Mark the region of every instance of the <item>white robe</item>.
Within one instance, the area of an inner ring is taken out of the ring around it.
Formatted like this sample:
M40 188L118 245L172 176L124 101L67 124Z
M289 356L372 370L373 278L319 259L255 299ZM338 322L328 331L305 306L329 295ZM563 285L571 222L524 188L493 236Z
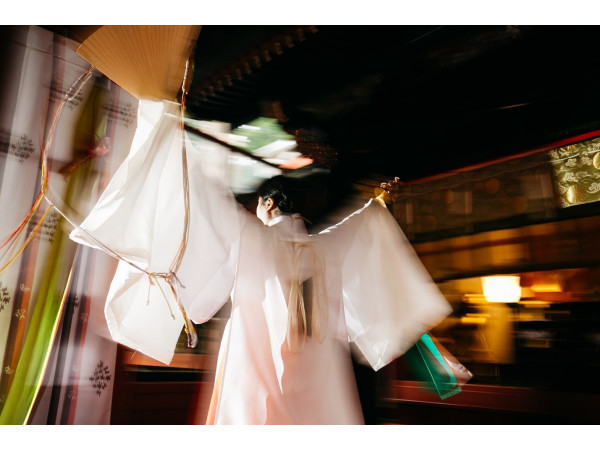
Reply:
M190 318L197 323L206 322L231 298L232 310L218 356L214 424L363 424L350 358L350 342L354 342L367 362L377 371L406 351L419 337L439 323L452 310L425 270L393 217L385 207L372 200L340 223L316 235L307 235L301 218L283 215L266 226L238 204L217 179L204 173L200 156L188 150L190 185L190 233L186 252L176 277L182 282L177 292ZM140 107L141 118L146 112L154 130L137 143L86 220L71 233L71 238L84 244L115 252L148 272L166 272L179 246L183 220L180 153L182 137L173 114L177 105L142 101ZM182 316L163 279L158 279L161 289L143 272L122 261L112 284L105 311L113 339L168 364L183 324ZM324 293L319 299L328 309L323 341L309 337L300 353L291 353L286 340L290 284L297 275L302 279L322 276ZM308 250L297 258L298 247Z

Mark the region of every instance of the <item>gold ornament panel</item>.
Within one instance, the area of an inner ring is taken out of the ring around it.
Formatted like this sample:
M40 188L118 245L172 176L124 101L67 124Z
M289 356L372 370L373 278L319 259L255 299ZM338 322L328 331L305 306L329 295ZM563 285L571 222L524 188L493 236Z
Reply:
M559 205L564 208L576 205L593 202L600 200L600 137L579 143L562 147L549 151L548 154L553 170L555 190L557 194Z

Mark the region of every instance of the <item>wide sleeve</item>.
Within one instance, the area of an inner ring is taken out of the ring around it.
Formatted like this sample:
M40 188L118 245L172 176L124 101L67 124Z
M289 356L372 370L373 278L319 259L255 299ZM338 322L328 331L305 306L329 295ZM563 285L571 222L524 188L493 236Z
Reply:
M378 370L405 352L426 332L441 322L451 311L451 307L434 283L399 226L387 208L372 199L363 207L336 225L321 232L327 251L336 253L340 260L343 291L343 302L348 338L354 343L373 369Z
M232 197L218 178L211 178L204 172L201 154L190 143L180 125L180 105L173 102L186 80L186 65L201 27L192 25L154 26L108 26L101 27L86 39L78 49L80 55L114 82L140 99L137 129L130 152L87 217L77 225L70 235L74 241L102 250L119 259L119 265L111 286L105 306L105 315L113 339L168 364L172 358L177 341L187 317L197 322L207 321L226 302L233 283L239 238L244 219ZM185 181L189 182L189 204L185 200ZM187 177L182 150L185 145L187 155Z
M204 173L202 151L224 152L208 142L202 150L192 145L181 130L177 117L179 104L141 100L139 111L139 124L130 154L118 169L89 215L69 235L74 241L100 249L120 259L119 267L112 283L105 307L105 314L113 339L167 364L171 359L184 322L178 299L185 309L189 318L198 323L209 320L227 300L233 285L241 231L245 217L232 196L221 181ZM185 215L182 160L182 145L186 145L189 181L189 229L183 258L175 274L176 297L160 274L168 273L182 243Z

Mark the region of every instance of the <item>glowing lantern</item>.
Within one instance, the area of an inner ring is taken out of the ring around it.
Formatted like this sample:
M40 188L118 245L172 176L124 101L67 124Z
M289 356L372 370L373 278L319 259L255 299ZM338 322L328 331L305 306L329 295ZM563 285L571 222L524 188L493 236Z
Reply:
M518 276L489 276L481 278L484 295L488 302L507 303L518 302L521 296L520 277Z

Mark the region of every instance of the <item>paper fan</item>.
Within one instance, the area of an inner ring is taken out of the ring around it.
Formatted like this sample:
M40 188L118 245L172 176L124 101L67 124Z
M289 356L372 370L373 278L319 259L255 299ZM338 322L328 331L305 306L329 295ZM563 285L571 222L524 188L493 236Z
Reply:
M137 98L156 100L174 100L181 87L185 72L185 64L191 53L202 26L174 25L106 25L93 32L78 48L77 53L110 79Z

